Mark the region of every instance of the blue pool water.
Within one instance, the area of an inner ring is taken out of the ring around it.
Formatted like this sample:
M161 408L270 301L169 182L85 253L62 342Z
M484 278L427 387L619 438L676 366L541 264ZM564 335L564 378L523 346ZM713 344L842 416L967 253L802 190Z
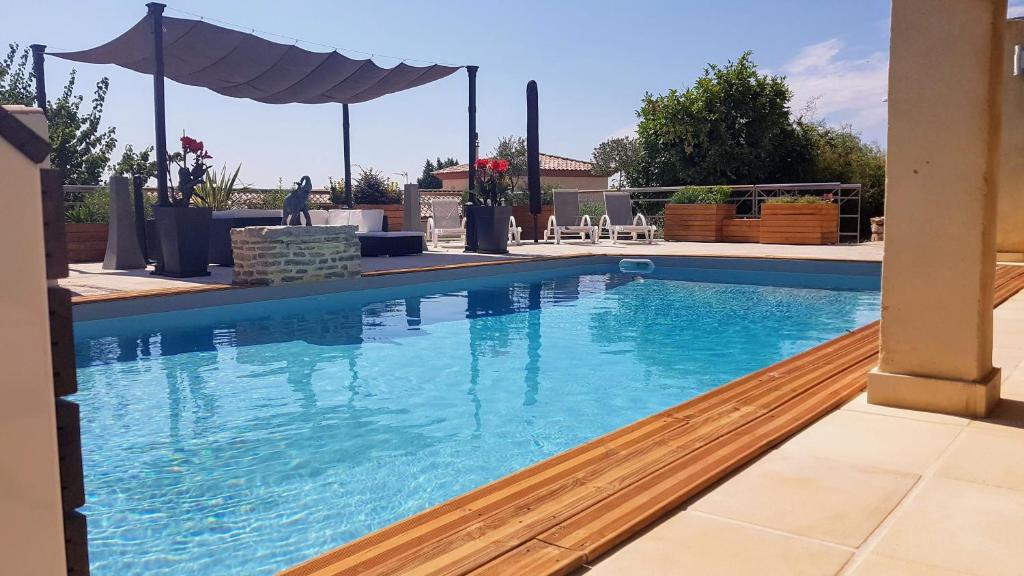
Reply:
M878 278L660 268L646 279L598 267L381 290L372 294L340 294L78 323L76 327L82 428L91 562L94 575L270 574L521 468L678 403L878 318Z

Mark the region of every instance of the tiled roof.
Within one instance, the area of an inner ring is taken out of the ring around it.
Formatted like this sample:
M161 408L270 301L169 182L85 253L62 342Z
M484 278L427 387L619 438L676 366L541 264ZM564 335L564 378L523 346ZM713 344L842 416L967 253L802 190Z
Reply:
M594 165L590 162L541 153L540 156L540 167L542 172L547 171L572 172L583 172L590 174ZM432 172L436 175L457 174L464 174L468 172L468 164L461 164Z

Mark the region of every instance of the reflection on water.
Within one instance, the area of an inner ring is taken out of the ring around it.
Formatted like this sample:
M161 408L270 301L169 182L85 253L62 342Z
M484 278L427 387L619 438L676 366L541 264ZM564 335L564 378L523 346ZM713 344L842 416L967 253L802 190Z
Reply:
M478 282L464 290L440 294L407 294L380 302L358 303L342 296L241 306L228 311L194 311L83 325L79 345L80 393L93 570L97 574L208 574L271 573L496 478L674 404L878 317L878 292L851 292L675 281L668 273L639 282L634 276L616 273L548 278L512 284Z

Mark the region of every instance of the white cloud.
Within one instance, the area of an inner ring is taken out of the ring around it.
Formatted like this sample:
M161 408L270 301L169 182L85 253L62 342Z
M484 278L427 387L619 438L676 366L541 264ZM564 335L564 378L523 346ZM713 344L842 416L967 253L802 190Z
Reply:
M794 110L799 111L811 103L818 116L828 120L848 122L871 138L884 136L884 129L887 118L887 106L884 101L887 95L888 57L883 53L876 53L865 59L843 58L844 44L836 38L804 48L783 66L787 81L794 93Z
M1008 9L1007 17L1010 18L1024 17L1024 3L1018 2L1016 1L1009 4Z

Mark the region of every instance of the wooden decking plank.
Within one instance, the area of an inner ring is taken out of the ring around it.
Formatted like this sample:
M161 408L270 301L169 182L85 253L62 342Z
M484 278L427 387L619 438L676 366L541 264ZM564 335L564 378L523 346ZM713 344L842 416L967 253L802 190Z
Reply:
M732 471L783 440L806 424L805 419L819 417L850 399L862 390L866 380L866 372L877 362L873 356L851 367L799 397L784 410L778 410L695 450L669 466L604 500L597 505L541 535L537 539L563 547L585 552L590 562L653 521L680 505Z
M525 544L471 572L470 576L500 576L545 574L553 576L563 576L571 573L584 564L585 556L582 552L566 549L536 540L530 540Z

